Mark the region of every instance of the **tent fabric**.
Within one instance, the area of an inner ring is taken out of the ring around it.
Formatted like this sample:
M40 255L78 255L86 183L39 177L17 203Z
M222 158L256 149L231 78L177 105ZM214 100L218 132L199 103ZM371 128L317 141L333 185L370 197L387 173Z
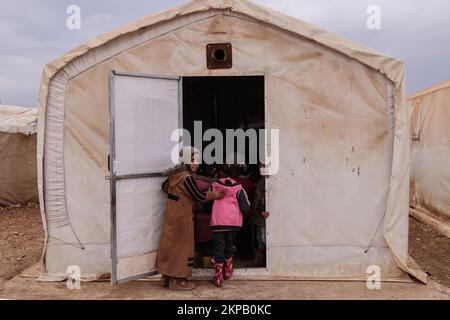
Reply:
M415 94L409 98L409 105L411 113L412 140L411 163L411 183L410 204L414 216L436 228L437 230L450 237L450 120L450 80Z
M410 263L408 255L409 162L410 130L406 100L403 62L376 52L288 16L278 13L245 0L197 0L144 18L96 38L48 64L43 71L40 96L38 142L39 192L47 237L43 263L48 276L65 275L64 266L71 262L81 264L86 275L111 269L110 255L109 186L104 177L107 173L107 156L109 151L108 104L108 72L114 70L152 74L209 76L214 75L266 75L266 92L267 128L281 128L280 153L281 171L269 180L268 204L274 215L268 225L269 276L287 276L317 279L362 279L366 277L366 267L372 264L382 265L388 278L402 277L402 272L407 272L424 281L427 277ZM204 49L207 43L232 42L236 58L232 70L207 71L204 60ZM290 204L299 201L300 213ZM295 195L285 190L297 190L302 196ZM307 140L305 136L314 137L314 144Z
M435 85L431 87L418 92L410 96L408 99L410 101L417 99L422 97L422 98L426 96L441 90L449 90L450 86L450 80Z
M37 108L29 108L16 106L0 105L0 133L9 133L14 134L18 133L26 135L32 135L37 133Z
M37 138L36 134L37 130L37 109L33 109L22 107L0 105L0 206L6 206L33 203L37 203L38 199L37 182L37 171L36 154Z

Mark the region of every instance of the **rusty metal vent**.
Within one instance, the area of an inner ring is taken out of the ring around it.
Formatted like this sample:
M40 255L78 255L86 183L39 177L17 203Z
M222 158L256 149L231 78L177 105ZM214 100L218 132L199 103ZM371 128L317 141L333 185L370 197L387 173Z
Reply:
M208 69L228 69L232 68L233 64L232 53L232 45L229 43L220 43L216 44L207 44L207 63Z

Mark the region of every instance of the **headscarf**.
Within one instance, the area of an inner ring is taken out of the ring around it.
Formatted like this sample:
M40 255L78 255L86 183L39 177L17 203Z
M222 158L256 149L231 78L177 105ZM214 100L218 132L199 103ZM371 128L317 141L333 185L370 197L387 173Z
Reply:
M180 161L181 164L185 164L187 165L192 163L192 158L194 155L194 163L196 164L200 164L201 157L201 153L197 148L190 146L186 146L181 149L179 153Z
M194 147L188 146L182 148L179 153L179 164L167 170L163 173L163 175L169 177L178 173L186 171L191 171L190 167L191 161L193 155L197 155L194 159L194 163L199 163L201 158L201 154L199 150ZM197 157L198 154L198 159Z

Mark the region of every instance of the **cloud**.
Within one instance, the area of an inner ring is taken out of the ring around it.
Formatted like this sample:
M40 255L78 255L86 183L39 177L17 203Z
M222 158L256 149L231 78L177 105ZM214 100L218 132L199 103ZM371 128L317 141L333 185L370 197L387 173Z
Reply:
M393 0L333 0L253 0L260 4L264 4L276 10L289 14L307 22L317 25L326 30L365 45L378 51L395 57L405 61L407 68L407 76L408 92L412 93L436 83L450 79L450 26L450 6L447 0ZM366 26L368 15L365 10L371 5L378 5L381 10L381 30L371 31Z
M26 0L1 0L0 19L0 99L3 103L32 106L36 105L42 68L48 62L94 37L146 15L183 2L179 0L154 1L144 0L121 1L117 0L61 0L57 1L49 0L32 1ZM319 26L324 29L405 61L407 65L408 87L410 93L444 80L450 79L450 14L450 7L447 0L358 0L252 0L255 2L294 16L305 21ZM72 4L80 5L82 12L82 29L77 32L66 29L67 7ZM366 26L367 15L366 8L373 4L380 6L382 15L382 29L378 31L369 31Z

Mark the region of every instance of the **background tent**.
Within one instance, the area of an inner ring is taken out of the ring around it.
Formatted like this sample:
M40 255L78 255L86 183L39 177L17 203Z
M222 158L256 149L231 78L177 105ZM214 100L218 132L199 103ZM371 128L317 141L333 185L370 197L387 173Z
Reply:
M280 171L267 181L267 203L272 215L267 227L267 268L255 270L237 270L237 277L273 279L282 278L360 280L368 278L367 268L375 264L381 268L383 280L404 280L407 271L424 280L422 273L412 269L408 260L409 161L410 133L406 101L403 63L300 21L244 0L197 0L143 18L99 37L58 58L45 67L41 84L38 153L40 198L47 236L42 279L55 280L66 277L67 266L78 265L86 279L104 271L113 273L113 281L127 281L153 272L166 197L160 190L162 179L155 174L170 165L170 133L184 121L179 98L186 94L181 83L184 77L264 76L264 82L265 128L280 129ZM210 44L232 44L233 62L212 70L207 62Z
M412 137L411 171L411 212L413 216L430 225L450 238L450 81L448 81L418 93L408 98L411 111Z
M38 203L37 180L36 148L37 140L37 108L33 109L21 107L0 105L0 206L34 203Z

